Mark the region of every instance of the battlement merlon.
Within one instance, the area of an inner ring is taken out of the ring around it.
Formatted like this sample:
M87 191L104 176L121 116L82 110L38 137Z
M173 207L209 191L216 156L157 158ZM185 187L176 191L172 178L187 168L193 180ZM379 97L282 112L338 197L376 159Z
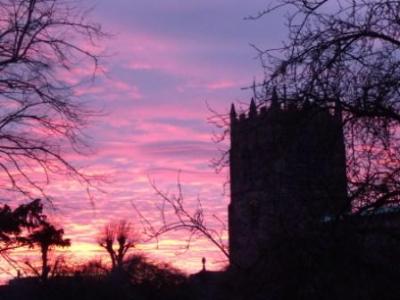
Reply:
M257 108L255 102L253 97L250 104L248 118L251 119L253 119L257 117L258 111L257 113Z
M325 113L330 116L334 119L341 123L342 121L342 109L339 101L335 103L333 111L328 108L321 107L306 100L300 107L294 104L283 106L283 102L281 103L278 98L276 92L274 92L270 102L270 106L263 105L258 109L254 98L251 99L250 105L247 113L243 112L238 115L234 104L231 105L230 116L230 122L231 128L239 123L245 122L249 124L249 121L254 120L273 118L272 122L276 122L276 117L280 116L284 118L286 114L295 112L300 113L308 113L312 112ZM242 127L245 124L241 124Z

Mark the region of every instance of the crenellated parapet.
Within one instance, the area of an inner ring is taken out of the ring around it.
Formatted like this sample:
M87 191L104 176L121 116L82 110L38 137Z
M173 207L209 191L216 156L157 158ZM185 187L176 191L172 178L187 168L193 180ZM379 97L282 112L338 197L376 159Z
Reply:
M288 104L283 101L278 100L276 93L274 95L268 107L265 103L258 108L253 97L246 114L245 112L237 113L236 108L234 104L231 105L230 116L231 130L243 130L245 131L254 127L254 124L262 123L293 122L294 120L302 117L307 118L312 117L312 118L316 117L320 119L324 119L329 122L336 122L340 125L342 121L342 114L340 106L338 104L332 109L325 108L306 101L300 104L290 103Z

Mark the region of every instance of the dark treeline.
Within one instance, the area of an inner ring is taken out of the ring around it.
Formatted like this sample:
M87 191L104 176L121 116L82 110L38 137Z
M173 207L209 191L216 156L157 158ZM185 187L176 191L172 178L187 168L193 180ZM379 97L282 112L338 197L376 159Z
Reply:
M57 276L50 278L44 282L37 278L31 277L16 279L12 280L7 286L3 286L0 290L0 299L7 299L14 300L21 299L39 300L68 299L87 300L96 299L96 300L109 299L188 299L189 292L186 277L181 273L167 266L156 265L149 262L142 256L134 256L127 260L124 269L116 271L111 271L103 268L100 264L90 263L83 267L80 271L76 270L74 274L69 274L62 276Z

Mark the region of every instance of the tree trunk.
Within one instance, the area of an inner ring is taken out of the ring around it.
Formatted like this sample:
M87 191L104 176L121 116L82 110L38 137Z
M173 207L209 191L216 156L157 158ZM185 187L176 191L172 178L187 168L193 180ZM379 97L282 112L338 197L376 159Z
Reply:
M43 247L41 251L42 253L42 271L41 275L42 281L46 281L48 278L49 269L48 264L48 247Z

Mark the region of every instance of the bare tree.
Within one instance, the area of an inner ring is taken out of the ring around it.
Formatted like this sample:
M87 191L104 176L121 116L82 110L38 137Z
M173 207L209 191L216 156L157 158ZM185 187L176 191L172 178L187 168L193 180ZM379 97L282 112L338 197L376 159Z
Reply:
M186 204L180 180L180 172L177 179L177 187L175 193L169 193L161 190L153 180L150 180L150 185L161 203L158 206L161 222L153 222L147 218L132 201L132 205L135 211L138 215L143 227L145 235L151 240L156 240L158 242L161 237L169 233L178 232L186 232L187 236L185 249L189 249L193 241L200 238L204 238L214 246L228 259L229 255L228 245L224 239L224 235L227 230L225 222L220 219L217 215L213 214L213 218L218 224L217 228L210 225L207 221L206 213L203 208L202 203L199 197L194 201L198 204L195 209L190 209L190 205Z
M44 189L54 174L69 176L89 186L94 178L87 177L65 159L64 153L71 149L79 153L84 153L86 146L81 137L81 132L94 113L77 95L76 89L79 85L67 80L67 76L73 76L81 67L92 68L94 76L98 68L99 56L95 42L104 36L100 25L87 20L87 13L75 0L0 0L0 97L2 105L0 111L0 167L2 171L2 189L8 191L16 191L30 198L35 194L40 193L47 198Z
M306 288L325 295L322 282L331 280L326 269L336 270L334 274L345 274L348 266L350 274L368 274L368 281L376 275L371 270L381 270L388 282L394 282L388 262L399 252L397 226L392 214L382 222L377 214L387 208L398 207L400 199L400 79L400 33L399 21L400 1L379 1L375 0L357 1L329 1L277 0L268 8L250 19L257 19L287 7L289 39L278 49L263 50L256 47L266 73L265 81L253 86L254 94L259 106L269 106L275 90L280 105L295 108L312 104L312 108L340 112L346 145L346 164L348 188L348 205L328 222L321 222L314 232L306 232L305 236L281 235L279 241L268 249L276 252L266 254L264 264L260 264L260 273L267 276L271 290L281 287L287 292L292 290L279 282L292 275L294 282L309 275L314 281ZM166 232L177 230L188 230L188 240L199 234L207 237L221 249L221 245L204 220L204 210L200 207L191 211L185 206L180 183L176 195L165 193L152 184L156 194L163 200L160 206L162 225L157 227L146 219L144 223L150 236L157 237ZM216 121L223 124L223 137L227 136L228 117L216 115ZM227 162L228 156L222 156L221 160L216 161L217 166ZM378 287L380 280L371 281L371 291ZM370 251L380 254L374 256L367 250L380 248L385 251ZM348 280L340 283L352 285L356 282ZM299 270L310 273L305 276ZM168 208L173 215L165 213ZM265 285L264 278L259 284ZM331 260L336 255L338 261ZM249 273L243 273L244 277L248 277ZM317 271L325 274L315 275Z
M135 248L139 241L139 237L137 233L133 229L130 223L125 220L122 220L117 223L110 223L105 226L103 230L100 234L98 238L98 245L106 250L110 257L112 266L112 270L118 270L123 267L124 259L126 255L131 249Z
M346 148L348 195L348 209L342 211L325 222L320 222L318 226L301 234L293 234L294 229L286 235L280 233L274 246L268 245L263 262L256 266L255 275L250 277L248 271L242 274L244 281L253 290L256 281L273 300L275 292L275 299L290 298L359 298L372 299L378 295L397 296L398 292L387 288L395 283L399 274L389 266L396 264L399 251L398 218L400 195L400 138L399 134L400 116L400 56L399 19L400 1L349 1L345 0L329 1L278 0L270 2L270 7L256 15L248 18L258 20L265 15L272 14L279 10L286 9L289 36L279 49L260 49L256 47L265 70L265 81L253 86L255 96L259 106L270 106L275 91L280 106L286 109L304 107L311 104L315 109L341 111ZM365 288L360 289L358 283L365 282ZM342 296L334 293L340 289Z
M321 107L331 109L338 106L342 110L347 156L347 174L349 186L349 201L354 210L360 213L396 204L400 201L400 139L398 127L400 122L400 56L399 21L400 1L328 1L278 0L271 2L270 7L249 19L258 19L279 9L287 8L288 14L287 20L289 37L279 49L258 50L266 73L265 82L259 84L256 94L260 104L264 104L275 89L283 105L302 105L307 102L311 102Z

